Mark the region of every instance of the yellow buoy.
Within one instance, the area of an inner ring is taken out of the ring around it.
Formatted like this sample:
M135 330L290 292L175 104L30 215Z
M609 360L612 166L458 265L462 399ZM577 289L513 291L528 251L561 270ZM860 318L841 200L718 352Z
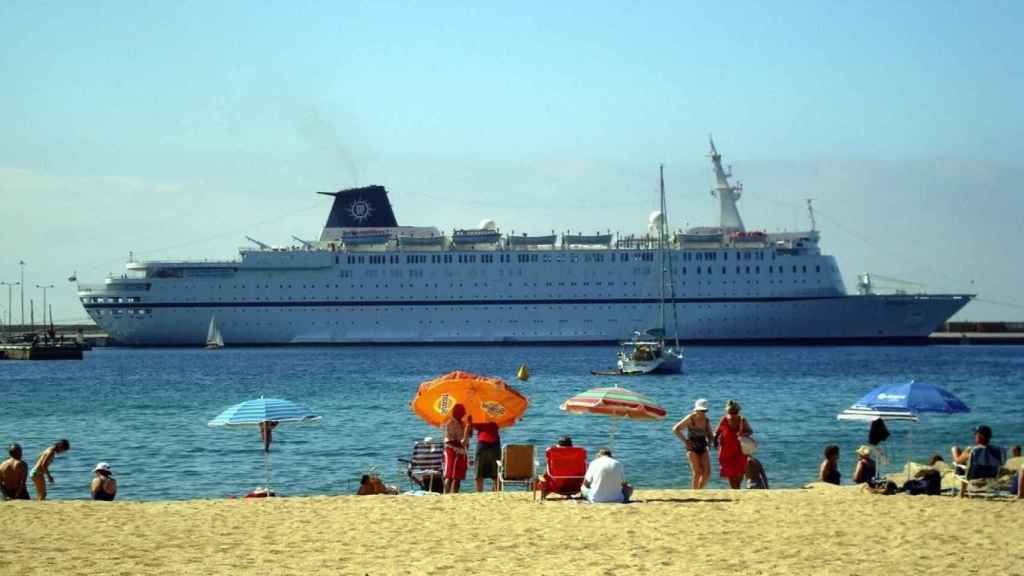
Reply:
M529 373L527 365L525 363L519 367L517 371L516 376L518 380L525 381L529 379Z

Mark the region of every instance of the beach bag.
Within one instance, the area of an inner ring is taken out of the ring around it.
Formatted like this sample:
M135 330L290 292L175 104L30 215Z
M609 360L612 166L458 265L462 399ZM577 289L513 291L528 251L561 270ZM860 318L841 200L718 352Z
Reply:
M753 455L756 451L758 447L758 443L753 437L748 435L749 436L742 436L739 438L740 446L741 450L744 455L749 456Z

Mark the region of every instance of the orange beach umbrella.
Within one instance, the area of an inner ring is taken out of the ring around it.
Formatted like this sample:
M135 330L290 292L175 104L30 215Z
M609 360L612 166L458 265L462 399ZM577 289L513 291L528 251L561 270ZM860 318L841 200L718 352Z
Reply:
M433 426L441 426L448 418L451 410L455 404L462 404L474 423L492 422L501 427L511 426L524 415L529 403L527 397L508 385L501 379L483 376L463 371L455 371L435 379L423 382L420 386L410 405L413 412Z

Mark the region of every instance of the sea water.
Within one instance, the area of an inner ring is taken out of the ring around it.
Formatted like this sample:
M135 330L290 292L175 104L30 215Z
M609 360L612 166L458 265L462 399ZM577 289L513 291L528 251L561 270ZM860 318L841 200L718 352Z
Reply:
M221 350L96 348L81 361L0 362L0 443L20 442L30 467L41 450L61 437L70 439L72 449L52 463L51 499L85 499L95 463L109 462L119 483L119 500L172 500L237 496L265 483L266 463L257 429L210 429L206 423L231 404L262 396L296 400L323 416L320 425L277 428L270 460L273 488L284 495L349 494L356 490L361 473L375 470L387 482L409 487L397 458L409 456L414 440L440 435L411 412L409 404L421 382L458 369L504 378L531 399L523 421L502 431L502 442L535 444L541 461L544 448L566 433L591 452L610 444L637 487L689 487L690 473L680 441L670 432L673 424L688 413L697 397L710 400L712 423L718 422L727 399L739 400L760 444L759 454L773 487L795 487L815 479L824 445L839 444L844 484L851 479L856 447L867 440L867 424L836 421L836 415L877 385L915 380L946 387L972 408L969 414L924 414L919 423L891 423L888 450L896 462L948 453L950 445L971 443L973 426L984 422L993 428L995 445L1024 444L1024 348L1009 346L838 347L687 347L683 375L642 377L592 376L590 370L612 368L616 348L608 346L438 346L227 348ZM621 421L615 428L609 417L571 414L559 410L564 400L591 387L620 385L650 396L669 411L663 421ZM528 364L531 378L522 383L513 378L518 365ZM714 487L724 487L713 453ZM882 472L899 469L895 461ZM464 487L472 489L472 472Z

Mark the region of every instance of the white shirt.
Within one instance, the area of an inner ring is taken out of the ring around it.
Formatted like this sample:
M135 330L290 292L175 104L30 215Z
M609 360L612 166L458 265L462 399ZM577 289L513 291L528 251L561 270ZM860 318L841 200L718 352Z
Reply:
M590 488L587 492L588 499L592 502L623 502L622 485L625 481L623 467L619 461L607 456L600 456L590 463L585 475L585 482L589 483Z

